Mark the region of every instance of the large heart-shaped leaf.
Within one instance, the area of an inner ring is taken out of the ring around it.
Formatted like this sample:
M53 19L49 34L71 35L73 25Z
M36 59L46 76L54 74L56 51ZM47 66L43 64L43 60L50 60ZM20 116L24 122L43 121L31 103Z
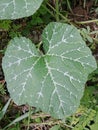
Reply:
M5 55L3 59L3 69L5 74L5 78L7 82L8 90L9 91L11 96L15 103L19 105L28 103L29 105L41 108L42 111L49 113L53 116L61 119L74 113L78 107L80 102L80 100L83 94L85 82L86 82L88 74L92 72L96 67L96 63L94 58L91 54L90 50L82 39L78 31L75 27L66 24L58 23L50 23L45 29L42 36L43 45L44 53L43 55L37 50L35 46L30 40L23 37L18 38L14 38L14 40L11 40L5 53Z
M35 13L36 11L40 6L43 0L0 0L0 19L15 19L29 16Z

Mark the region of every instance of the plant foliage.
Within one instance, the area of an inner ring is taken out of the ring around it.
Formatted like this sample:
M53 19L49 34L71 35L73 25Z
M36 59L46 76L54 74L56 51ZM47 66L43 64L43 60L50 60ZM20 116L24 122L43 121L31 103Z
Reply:
M0 19L15 19L29 16L35 13L36 11L40 6L43 0L0 0Z
M10 41L10 44L9 44L4 56L3 61L3 69L5 74L5 78L7 82L8 90L9 91L11 96L15 103L19 105L28 103L29 105L34 106L41 109L43 111L52 115L53 117L61 119L74 113L78 107L80 103L80 100L83 94L85 82L86 82L89 73L91 73L95 68L96 70L96 63L94 58L92 55L90 50L82 39L77 29L73 26L66 24L53 22L48 25L44 30L42 35L43 51L36 48L36 47L30 40L23 37L17 38L19 37L17 37Z

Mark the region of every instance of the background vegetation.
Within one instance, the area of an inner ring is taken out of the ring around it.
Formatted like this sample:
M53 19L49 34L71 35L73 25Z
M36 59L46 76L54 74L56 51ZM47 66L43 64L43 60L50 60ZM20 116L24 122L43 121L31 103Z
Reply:
M52 22L53 21L58 21L71 24L77 27L79 30L83 38L92 51L92 52L95 57L97 62L98 62L98 0L49 0L45 0L40 8L34 15L27 18L24 18L16 20L4 20L0 21L0 75L0 129L15 130L20 130L24 129L33 130L66 130L97 130L98 128L98 69L94 71L90 76L89 74L88 80L85 86L85 90L83 98L82 98L80 106L76 113L70 117L69 117L64 121L56 120L52 118L48 115L38 111L33 107L31 109L28 105L20 106L15 105L9 98L9 94L6 88L6 83L4 79L4 76L1 65L3 56L7 45L10 39L15 37L16 36L25 36L29 38L35 43L37 44L41 39L41 35L42 31L48 23Z

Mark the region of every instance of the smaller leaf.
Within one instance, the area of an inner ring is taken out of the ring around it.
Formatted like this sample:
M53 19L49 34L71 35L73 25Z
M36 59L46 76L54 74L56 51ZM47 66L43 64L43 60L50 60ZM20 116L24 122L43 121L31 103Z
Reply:
M91 36L87 35L86 36L87 40L91 43L93 42L93 40Z
M11 100L11 98L10 98L7 103L6 103L4 107L0 112L0 120L3 118L6 112Z
M18 122L28 117L29 116L29 112L26 113L20 116L14 120L3 129L5 129L11 126L12 125L13 125ZM33 111L32 111L31 114L35 112Z
M61 125L57 125L53 126L50 130L62 130L60 126Z

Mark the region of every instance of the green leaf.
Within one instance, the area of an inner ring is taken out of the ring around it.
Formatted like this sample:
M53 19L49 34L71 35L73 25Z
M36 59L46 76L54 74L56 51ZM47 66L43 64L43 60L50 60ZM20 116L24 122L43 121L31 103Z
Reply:
M6 126L5 126L4 130L12 125L15 125L13 124L17 123L22 120L28 117L30 113L28 112L20 116L15 119L9 124ZM35 113L33 112L35 111L31 111L31 114Z
M95 119L94 124L93 124L90 126L91 130L97 130L98 128L98 113L97 111Z
M0 29L8 31L11 27L11 22L13 21L9 20L3 20L5 21L0 21Z
M3 118L6 112L11 100L11 97L7 102L3 108L0 112L0 120Z
M26 17L31 15L35 13L40 6L43 0L0 0L0 19L16 19Z
M56 125L51 128L49 129L52 130L62 130L60 126L61 125Z
M4 56L3 61L3 68L5 75L5 79L7 82L8 91L9 91L11 96L15 103L19 105L28 103L29 105L34 106L41 109L43 111L52 115L53 117L62 119L66 116L69 116L75 112L78 107L80 103L80 100L83 95L85 83L87 79L89 73L91 73L95 68L96 70L96 63L94 58L92 55L90 50L82 39L77 29L74 27L67 24L59 23L53 22L55 23L50 23L44 30L42 36L42 38L44 53L43 55L39 53L35 46L30 40L23 37L17 38L17 37L10 41L10 44L9 44Z

